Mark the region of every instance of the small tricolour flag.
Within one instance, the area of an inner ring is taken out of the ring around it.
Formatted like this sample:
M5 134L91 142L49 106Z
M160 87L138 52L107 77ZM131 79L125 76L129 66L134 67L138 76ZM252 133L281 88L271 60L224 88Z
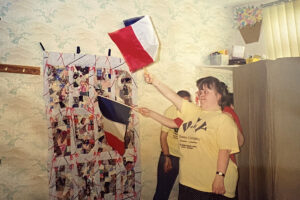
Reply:
M131 108L125 105L109 99L104 97L98 96L98 100L99 108L103 116L103 128L107 142L107 143L121 155L125 154L125 150L124 139L125 135L131 114Z
M108 34L113 41L118 47L124 58L131 72L133 72L146 66L152 63L156 60L159 44L156 34L149 16L145 16L141 17L124 20L126 27Z

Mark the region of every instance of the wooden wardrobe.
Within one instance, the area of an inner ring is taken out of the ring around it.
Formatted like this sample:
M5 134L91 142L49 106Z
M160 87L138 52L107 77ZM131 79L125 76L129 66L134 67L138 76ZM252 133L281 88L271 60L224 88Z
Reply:
M233 85L235 105L235 109L240 118L245 138L245 142L238 157L239 173L239 182L238 186L239 196L239 200L295 200L300 199L300 57L282 58L275 60L265 60L237 67L233 69Z

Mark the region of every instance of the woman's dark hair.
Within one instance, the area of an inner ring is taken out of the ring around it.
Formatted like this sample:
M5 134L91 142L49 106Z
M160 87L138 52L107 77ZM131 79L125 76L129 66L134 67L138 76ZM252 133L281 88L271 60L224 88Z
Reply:
M185 90L181 90L177 92L178 95L183 98L184 97L189 97L190 99L191 96L189 92Z
M223 105L226 101L227 96L228 94L228 90L227 86L224 82L218 81L220 80L216 78L211 76L207 76L209 77L206 77L198 79L196 83L199 90L203 89L204 86L208 87L210 89L214 88L221 96L221 98L219 102L219 104L222 108L223 110Z
M235 105L234 104L233 93L228 93L228 95L223 98L222 103L223 101L222 109L227 106Z

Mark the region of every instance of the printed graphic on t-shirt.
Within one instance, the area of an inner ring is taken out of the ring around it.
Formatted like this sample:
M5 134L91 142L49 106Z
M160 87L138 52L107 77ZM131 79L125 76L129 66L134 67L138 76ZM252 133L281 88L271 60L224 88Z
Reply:
M199 118L195 121L197 122L189 121L188 121L182 124L183 133L186 133L183 135L179 135L179 142L180 148L191 149L192 149L196 148L198 143L200 140L200 135L198 134L203 134L200 132L208 130L207 129L207 125L206 121L205 121L200 118ZM200 131L201 130L203 131Z
M178 130L180 129L177 128L172 129L174 130L173 137L173 138L177 140L178 138Z
M200 118L198 118L196 122L195 121L194 125L192 121L190 121L183 123L183 131L185 132L189 129L195 129L195 132L200 131L198 130L202 130L201 129L206 131L207 127L206 121L205 121Z

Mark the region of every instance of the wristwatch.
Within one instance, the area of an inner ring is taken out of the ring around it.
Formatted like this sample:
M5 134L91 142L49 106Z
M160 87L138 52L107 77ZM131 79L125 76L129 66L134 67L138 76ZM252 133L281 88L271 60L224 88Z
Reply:
M225 174L221 172L217 171L216 173L217 175L225 177Z

